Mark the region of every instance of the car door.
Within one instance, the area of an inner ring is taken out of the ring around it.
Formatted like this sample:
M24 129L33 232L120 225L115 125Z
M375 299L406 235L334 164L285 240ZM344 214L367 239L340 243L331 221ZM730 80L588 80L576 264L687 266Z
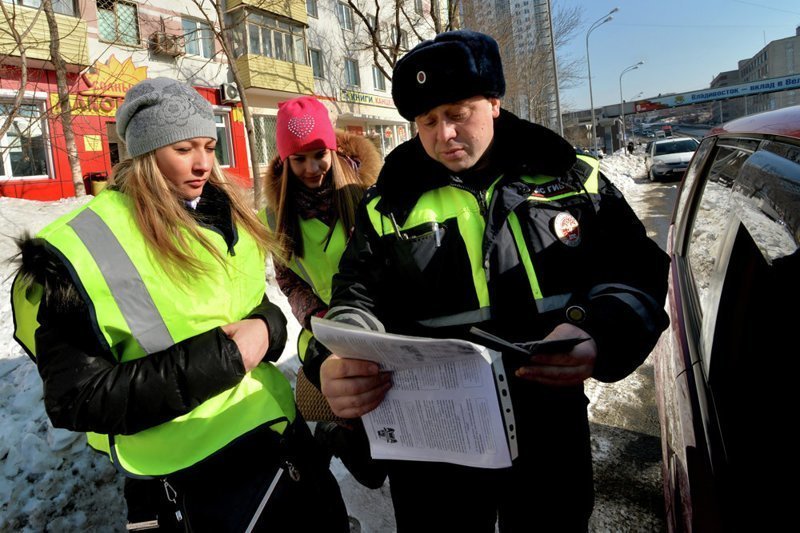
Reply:
M691 410L698 448L705 459L695 461L694 472L689 472L693 500L713 493L713 502L696 500L693 510L695 525L702 523L703 511L719 512L724 530L758 523L760 527L777 518L775 503L786 497L769 478L791 460L793 453L781 429L792 416L790 391L797 372L797 357L781 357L798 351L789 333L796 327L796 315L777 311L788 303L800 301L800 254L798 247L800 220L800 147L794 142L760 138L720 137L702 178L694 188L695 203L684 214L685 221L676 253L682 284L683 307L691 364ZM787 501L785 519L791 506ZM704 495L697 494L704 487Z

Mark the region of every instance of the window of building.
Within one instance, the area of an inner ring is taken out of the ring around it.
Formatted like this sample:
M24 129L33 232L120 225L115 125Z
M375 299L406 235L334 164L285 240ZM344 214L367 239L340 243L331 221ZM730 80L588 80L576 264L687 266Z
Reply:
M196 55L211 59L215 54L214 37L211 27L206 23L192 19L183 18L182 21L185 43L185 50L187 54Z
M324 70L321 51L314 49L309 49L309 55L312 68L313 75L315 78L324 79Z
M231 142L230 130L227 113L215 113L215 120L217 132L217 142L215 152L217 160L221 166L231 166L233 165L230 148Z
M140 45L137 8L135 4L123 2L118 0L97 0L98 16L98 28L101 41L135 46Z
M386 78L381 70L377 66L373 66L373 83L376 90L382 91L386 91Z
M46 133L44 115L40 106L33 104L22 104L7 130L0 138L0 179L27 178L45 178L49 177L47 166L47 154ZM0 103L0 123L5 123L12 110L12 103Z
M277 149L275 140L277 128L275 116L257 115L254 118L254 125L256 141L256 150L259 163L264 164L268 164L277 154Z
M260 55L284 61L303 64L307 64L307 55L305 41L304 30L302 26L253 12L247 12L247 34L248 50L250 54Z
M360 82L359 69L358 62L354 60L350 59L345 59L345 80L347 85L353 86L360 87Z
M408 33L404 30L400 30L400 47L404 49L408 49ZM392 26L392 31L391 35L392 43L393 44L397 43L397 26Z
M423 0L414 0L414 8L416 13L421 15L423 12L424 8L423 4Z
M346 30L353 31L354 27L353 20L353 15L352 10L347 4L342 2L338 2L336 6L336 12L337 18L341 27Z
M318 18L318 15L317 0L306 0L306 2L307 14L312 17L317 18Z
M52 0L53 12L71 16L78 16L78 9L76 8L74 0ZM16 4L35 8L39 8L41 5L41 0L1 0L5 3Z

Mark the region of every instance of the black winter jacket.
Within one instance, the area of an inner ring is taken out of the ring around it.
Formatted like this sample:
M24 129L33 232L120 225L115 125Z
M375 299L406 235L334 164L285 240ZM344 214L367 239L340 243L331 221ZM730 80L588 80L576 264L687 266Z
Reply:
M565 309L576 304L587 310L586 319L577 325L590 333L599 346L594 377L606 381L622 379L642 363L669 322L663 309L667 285L668 257L651 239L619 191L600 173L597 194L591 194L583 187L592 169L576 158L575 151L564 139L542 127L503 111L495 121L495 137L486 157L474 167L482 169L454 176L442 165L427 156L418 137L398 147L387 158L377 184L368 193L358 211L355 230L333 282L330 317L335 319L337 307L361 310L366 318L376 317L389 332L426 336L463 338L481 343L467 331L471 324L516 342L535 341L547 335L557 324L566 322ZM435 246L432 239L416 239L412 228L403 239L391 232L379 237L369 219L365 204L380 196L376 209L402 226L422 193L449 185L472 192L478 199L501 174L490 205L483 207L486 226L483 242L491 302L491 318L484 322L450 327L427 327L419 321L436 316L453 315L477 307L462 236L454 225L445 228L442 242ZM518 215L543 295L571 293L572 297L559 309L542 313L537 311L528 281L509 232L507 220L510 211ZM558 240L552 225L558 213L569 213L579 222L581 239L579 246L568 246ZM315 341L305 362L308 377L318 383L319 367L329 352ZM519 176L554 175L553 181L537 187L521 180ZM548 202L529 201L531 194L554 198ZM572 191L582 192L562 200L554 197Z
M219 327L180 342L163 351L121 364L99 342L86 300L64 262L41 240L27 238L20 241L21 273L30 275L46 289L37 315L40 326L36 332L37 366L43 381L45 408L54 426L76 431L90 431L108 434L132 434L165 422L189 412L206 400L236 385L246 374L237 345L225 335ZM232 223L227 198L208 184L194 214L199 221L224 235L230 253L234 252L237 239L236 230ZM270 336L270 346L264 360L276 361L282 352L286 341L286 320L281 310L265 298L248 318L261 318L267 323Z

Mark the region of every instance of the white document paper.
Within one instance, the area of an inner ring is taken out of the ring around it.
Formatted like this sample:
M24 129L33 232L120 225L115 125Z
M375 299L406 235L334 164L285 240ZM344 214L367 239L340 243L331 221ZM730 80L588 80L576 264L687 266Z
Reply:
M464 340L423 338L375 332L315 317L310 321L315 337L339 357L375 361L383 371L392 371L392 384L382 404L362 418L370 442L372 458L385 459L445 462L484 468L501 468L510 466L517 453L515 426L506 377L499 352Z

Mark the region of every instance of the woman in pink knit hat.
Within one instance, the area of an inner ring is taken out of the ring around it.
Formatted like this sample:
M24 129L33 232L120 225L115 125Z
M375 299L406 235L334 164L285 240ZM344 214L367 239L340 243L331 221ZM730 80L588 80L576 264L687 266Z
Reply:
M376 147L365 137L333 129L326 107L314 97L302 96L279 104L276 136L278 155L271 163L265 182L266 220L282 244L283 252L275 262L277 283L289 301L294 315L303 328L298 339L298 355L305 364L308 342L311 337L310 322L312 316L323 316L327 311L331 296L331 282L352 229L356 208L367 188L375 182L382 163ZM362 431L353 432L333 423L318 423L315 434L348 466L355 477L365 485L377 488L382 485L385 475L382 468L375 468L369 460L366 438Z

